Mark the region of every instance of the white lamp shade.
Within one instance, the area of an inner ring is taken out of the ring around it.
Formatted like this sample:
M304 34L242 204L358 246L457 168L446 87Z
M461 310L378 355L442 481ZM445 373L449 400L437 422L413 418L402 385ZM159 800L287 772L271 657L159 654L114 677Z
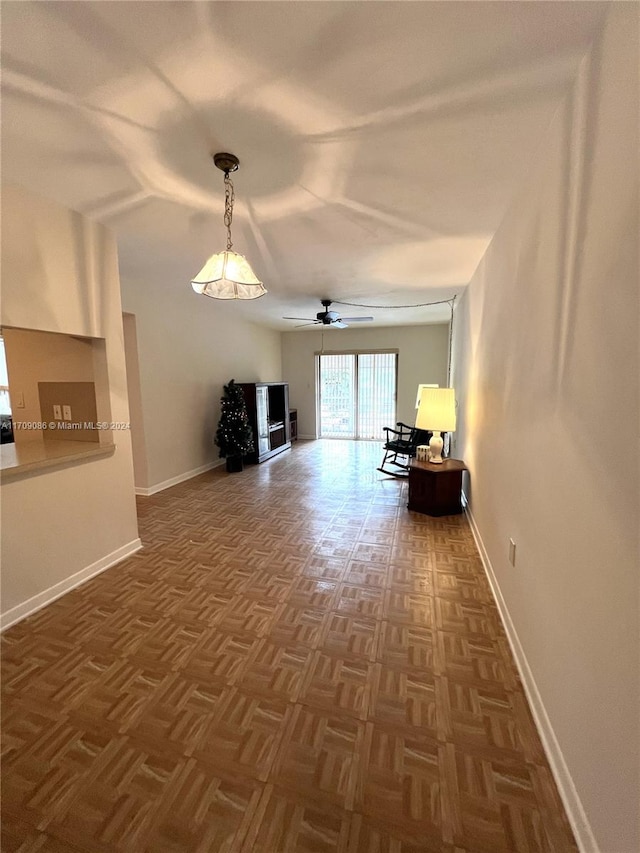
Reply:
M415 426L420 429L431 431L452 432L456 430L455 392L453 388L423 388L420 397L420 402L416 418Z
M196 293L220 299L254 299L263 295L267 292L262 283L258 280L246 259L241 255L228 250L211 256L203 268L191 282L192 287Z
M421 394L423 389L428 388L437 388L440 386L436 384L426 384L422 383L418 385L418 387L415 408L418 409L420 404L420 400Z

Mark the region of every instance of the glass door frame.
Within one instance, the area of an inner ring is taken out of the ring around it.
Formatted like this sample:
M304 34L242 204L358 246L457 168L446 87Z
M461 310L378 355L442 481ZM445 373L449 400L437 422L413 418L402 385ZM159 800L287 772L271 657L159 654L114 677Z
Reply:
M390 354L395 356L395 373L393 406L394 410L393 423L395 425L397 418L399 352L398 348L373 349L368 348L364 349L349 349L316 351L314 355L315 363L315 397L316 419L316 436L322 439L321 424L321 356L342 356L351 355L355 357L354 383L354 413L355 437L337 437L328 436L326 440L351 440L374 441L383 440L384 436L377 438L362 438L358 437L359 415L358 407L359 403L359 374L357 357L361 355L369 355Z

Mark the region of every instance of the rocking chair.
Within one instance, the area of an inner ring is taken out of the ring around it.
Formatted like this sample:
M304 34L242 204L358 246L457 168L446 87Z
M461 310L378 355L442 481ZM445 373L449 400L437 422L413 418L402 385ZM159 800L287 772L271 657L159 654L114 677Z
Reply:
M388 427L383 428L386 434L384 446L384 456L381 465L377 470L394 477L407 477L410 465L410 460L416 456L418 446L428 444L433 433L428 431L409 426L401 422L397 422L396 429ZM395 468L385 466L395 466Z

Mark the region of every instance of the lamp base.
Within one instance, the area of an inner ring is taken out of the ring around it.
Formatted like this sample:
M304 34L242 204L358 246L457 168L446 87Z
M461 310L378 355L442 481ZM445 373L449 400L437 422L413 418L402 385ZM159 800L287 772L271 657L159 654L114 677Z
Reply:
M440 431L433 431L433 433L429 443L429 461L433 464L442 464L444 460L442 459L443 439Z

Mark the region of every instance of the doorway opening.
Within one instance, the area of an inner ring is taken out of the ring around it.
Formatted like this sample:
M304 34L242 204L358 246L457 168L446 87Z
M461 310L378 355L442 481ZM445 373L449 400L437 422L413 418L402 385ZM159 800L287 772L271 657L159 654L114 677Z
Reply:
M318 433L321 438L365 439L381 439L384 427L396 423L397 379L397 352L353 352L347 353L321 354L317 356L319 429Z

